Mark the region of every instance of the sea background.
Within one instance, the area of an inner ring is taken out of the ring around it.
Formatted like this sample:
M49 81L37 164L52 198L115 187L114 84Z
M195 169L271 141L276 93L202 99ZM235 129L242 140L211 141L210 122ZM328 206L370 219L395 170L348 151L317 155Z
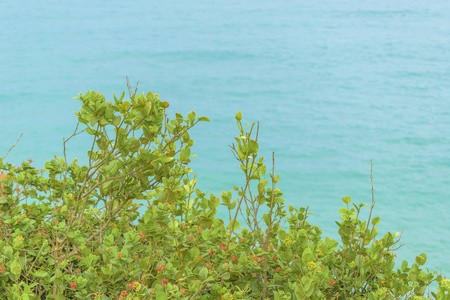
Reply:
M238 133L234 115L241 110L246 122L260 122L259 149L270 169L272 151L275 151L275 167L281 178L278 187L283 191L287 204L306 207L313 213L309 221L320 226L326 235L337 238L338 209L343 206L341 198L349 194L356 203L371 203L370 162L373 158L373 178L376 202L374 216L381 216L380 233L404 231L401 241L406 244L398 250L398 264L405 258L412 264L416 255L426 251L428 258L427 267L450 275L450 2L413 0L383 1L265 1L116 1L1 1L0 9L0 157L4 155L23 132L23 137L7 157L7 161L17 164L32 157L38 169L54 155L62 155L62 140L73 132L80 103L71 98L90 89L104 93L109 100L126 89L125 75L134 83L139 80L138 93L152 91L170 103L169 116L179 112L186 115L191 109L212 119L210 123L201 123L190 134L196 142L192 152L199 156L191 163L201 188L217 195L243 183L243 177L229 147ZM70 146L69 156L85 161L88 139L79 137ZM225 209L218 214L226 220Z

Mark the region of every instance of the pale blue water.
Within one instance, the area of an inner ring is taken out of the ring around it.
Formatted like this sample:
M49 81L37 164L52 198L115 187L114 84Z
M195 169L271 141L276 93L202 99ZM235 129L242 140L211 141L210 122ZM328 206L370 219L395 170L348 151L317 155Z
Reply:
M80 104L71 98L90 89L109 95L124 91L126 74L134 81L140 80L140 92L152 90L171 103L169 113L194 111L211 118L211 124L202 123L191 135L196 141L194 150L199 157L193 165L201 187L217 194L241 183L241 174L228 147L237 131L233 115L241 109L246 121L260 121L260 152L269 158L273 149L276 153L276 168L281 176L280 188L284 191L288 203L298 206L308 206L314 214L309 221L322 227L327 235L336 236L337 228L333 221L339 219L338 208L342 206L341 197L349 195L357 202L370 202L370 159L374 160L375 212L382 220L380 232L405 230L402 239L406 244L399 252L399 260L407 259L412 263L415 256L425 251L428 255L428 267L450 275L450 86L450 2L413 0L391 1L153 1L113 1L95 3L79 1L1 1L0 9L0 157L4 154L23 131L24 137L7 158L13 163L33 157L37 166L62 151L62 139L72 133L76 119L73 112ZM84 157L87 140L79 139L72 146L71 156Z

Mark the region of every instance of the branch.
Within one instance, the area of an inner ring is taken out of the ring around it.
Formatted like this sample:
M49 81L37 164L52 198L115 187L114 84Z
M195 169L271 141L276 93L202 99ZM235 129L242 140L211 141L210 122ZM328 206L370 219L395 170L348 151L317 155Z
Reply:
M21 134L14 145L10 147L10 148L7 152L3 158L4 159L6 158L9 153L17 144L23 135L23 133L21 133Z
M371 169L370 174L371 184L372 198L372 202L370 210L369 216L363 238L360 244L360 249L364 245L365 239L370 222L373 210L375 204L374 197L373 180L372 173L373 167L373 163L371 159Z
M126 76L128 90L130 99L133 99L135 96L137 92L138 88L139 80L136 84L136 87L134 92L133 94L129 78Z

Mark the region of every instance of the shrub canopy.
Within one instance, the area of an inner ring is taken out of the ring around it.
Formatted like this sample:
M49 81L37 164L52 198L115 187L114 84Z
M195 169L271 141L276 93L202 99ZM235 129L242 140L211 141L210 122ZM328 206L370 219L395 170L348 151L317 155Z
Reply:
M450 280L422 268L428 258L422 252L411 265L404 261L399 270L394 267L399 234L388 233L378 239L379 216L372 218L373 205L354 204L348 195L342 199L344 206L339 211L340 219L337 223L341 242L323 236L320 228L308 222L309 208L289 206L277 186L280 176L275 174L273 156L271 170L267 170L263 157L258 156L258 126L254 124L243 126L241 112L236 114L238 134L230 148L244 175L243 187L233 187L234 192L225 190L219 197L196 190L196 178L189 166L193 142L188 131L199 122L210 121L191 112L185 117L178 113L170 120L166 113L169 103L161 101L157 94L132 94L125 100L125 92L113 102L107 102L101 93L89 91L75 98L82 102L74 135L64 141L64 154L46 162L44 169L36 169L29 160L16 167L0 158L0 235L0 299L306 299L424 299L424 295L439 299L449 299ZM87 165L80 165L77 160L67 162L66 147L71 139L80 133L92 136ZM216 217L220 205L230 217L226 221ZM436 291L428 294L427 289L433 281L439 285ZM361 214L369 212L369 218L363 221Z

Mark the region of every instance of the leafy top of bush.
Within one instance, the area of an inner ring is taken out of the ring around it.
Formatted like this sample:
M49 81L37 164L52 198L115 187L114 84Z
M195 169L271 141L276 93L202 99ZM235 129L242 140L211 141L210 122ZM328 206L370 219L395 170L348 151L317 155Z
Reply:
M361 216L367 204L354 204L349 196L343 198L344 207L339 209L340 219L337 223L341 242L323 236L320 228L308 222L309 208L289 206L277 186L280 177L274 173L274 160L268 173L263 157L258 156L258 126L254 124L243 126L241 112L235 114L239 133L231 149L244 175L243 185L221 193L220 197L204 193L196 187L196 177L188 166L192 155L190 150L194 143L188 131L199 122L210 121L191 112L185 117L177 113L174 119L169 119L166 113L169 103L161 101L158 94L133 94L125 101L125 92L113 102L107 102L101 93L89 91L76 97L82 102L75 131L64 143L64 155L45 162L45 169L36 169L29 160L16 167L0 158L0 234L0 299L277 299L424 299L424 295L440 299L449 299L450 280L422 268L428 258L422 252L411 265L404 261L399 270L394 267L399 234L388 233L378 238L379 217L371 218L374 202L369 208L369 217L364 221ZM87 165L80 165L76 159L68 163L65 152L66 144L81 132L92 136ZM220 205L229 212L228 220L217 219L216 214ZM439 283L436 292L426 293L431 282Z

